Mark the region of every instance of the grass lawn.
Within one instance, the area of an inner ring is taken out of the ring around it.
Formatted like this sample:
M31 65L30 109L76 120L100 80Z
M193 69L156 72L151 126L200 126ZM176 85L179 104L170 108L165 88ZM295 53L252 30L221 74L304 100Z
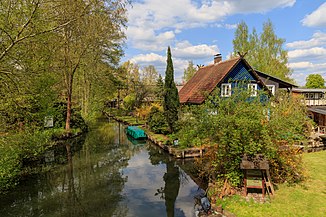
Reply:
M252 202L246 202L238 196L225 199L222 203L225 209L240 217L251 216L296 216L321 216L326 217L326 151L311 153L305 153L303 156L305 166L308 177L306 181L298 185L292 186L285 184L279 186L271 203L259 204Z
M117 116L118 119L119 117L119 119L127 122L131 125L143 125L147 122L144 120L140 120L142 119L131 116Z

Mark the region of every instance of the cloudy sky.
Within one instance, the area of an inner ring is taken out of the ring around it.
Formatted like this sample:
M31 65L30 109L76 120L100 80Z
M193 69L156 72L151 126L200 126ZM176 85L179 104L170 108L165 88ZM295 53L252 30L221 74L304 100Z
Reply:
M214 54L221 53L225 60L233 50L232 43L236 26L241 21L245 21L251 31L253 27L260 33L262 29L262 24L270 19L274 25L277 36L286 40L284 48L288 50L289 60L289 65L293 70L292 78L300 85L304 85L306 76L313 73L320 73L326 79L326 2L321 0L216 0L134 0L128 11L127 45L123 61L129 60L142 66L154 65L160 73L164 76L166 64L166 48L171 45L176 81L180 81L184 70L187 66L189 60L193 61L195 65L200 64L207 65L212 63Z

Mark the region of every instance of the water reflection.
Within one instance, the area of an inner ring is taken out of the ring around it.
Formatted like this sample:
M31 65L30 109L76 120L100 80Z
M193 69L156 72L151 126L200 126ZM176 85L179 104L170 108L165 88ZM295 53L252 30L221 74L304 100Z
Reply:
M110 123L105 122L100 122L96 129L88 133L86 137L77 144L73 141L69 141L48 155L47 162L65 163L60 165L56 164L56 168L45 174L28 179L13 192L5 196L0 197L0 216L122 216L194 216L194 196L201 190L176 163L173 159L159 149L149 143L135 144L129 141L124 132L124 126L114 122Z

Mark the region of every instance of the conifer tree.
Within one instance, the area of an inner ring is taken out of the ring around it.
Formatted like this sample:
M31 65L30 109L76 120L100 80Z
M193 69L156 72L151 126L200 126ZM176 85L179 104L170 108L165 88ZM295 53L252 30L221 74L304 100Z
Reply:
M174 79L174 73L173 64L172 60L170 47L168 47L167 56L167 65L165 74L164 93L164 100L163 104L164 108L164 114L166 119L169 126L169 131L172 132L170 133L175 132L176 128L175 129L175 124L178 119L178 110L180 105L178 91L175 84Z

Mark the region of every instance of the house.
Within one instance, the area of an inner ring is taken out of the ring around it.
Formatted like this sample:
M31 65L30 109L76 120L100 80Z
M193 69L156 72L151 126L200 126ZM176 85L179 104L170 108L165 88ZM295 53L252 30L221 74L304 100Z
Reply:
M297 97L301 96L304 101L305 105L310 106L326 106L326 100L325 95L326 89L321 89L303 88L294 88L292 91L292 95L296 97Z
M240 81L247 83L247 88L251 90L252 96L255 97L258 90L265 90L271 95L281 88L285 88L290 91L294 85L253 69L246 60L242 56L224 61L222 61L222 56L219 54L214 57L214 64L202 67L200 67L193 77L187 82L179 92L180 104L202 104L206 99L207 95L211 94L216 88L220 88L222 97L228 97L232 95L232 91Z
M299 87L286 81L280 79L274 76L269 75L260 71L255 69L255 70L258 75L266 85L273 94L274 95L279 90L284 90L288 92L288 93L293 92L294 88L295 88Z
M292 91L292 95L295 97L301 97L301 98L303 102L307 107L308 115L318 126L316 131L320 134L326 134L326 97L325 92L326 94L326 89L322 89L302 88L294 88Z

